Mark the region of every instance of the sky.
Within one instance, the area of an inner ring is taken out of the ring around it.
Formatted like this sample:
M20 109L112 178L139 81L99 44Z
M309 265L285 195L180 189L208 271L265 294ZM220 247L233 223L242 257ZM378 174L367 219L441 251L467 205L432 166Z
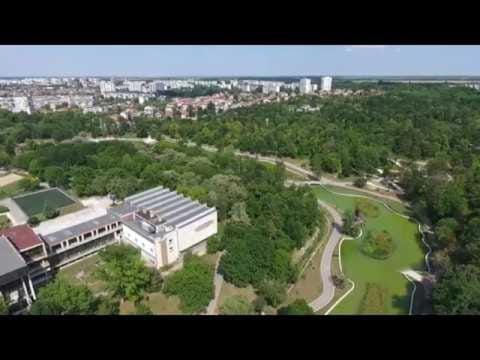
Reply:
M335 76L358 75L384 75L399 76L414 75L419 76L480 75L480 46L433 46L363 45L350 46L346 45L330 46L321 45L297 46L271 46L267 45L243 46L205 46L201 45L189 46L124 46L102 45L49 46L45 45L25 46L0 45L0 76L151 76L155 77L170 76L274 76L329 75Z

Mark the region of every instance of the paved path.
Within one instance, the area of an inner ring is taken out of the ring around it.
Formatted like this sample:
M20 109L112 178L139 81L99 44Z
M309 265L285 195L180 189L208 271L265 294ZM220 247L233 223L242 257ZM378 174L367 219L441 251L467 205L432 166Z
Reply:
M7 199L0 200L0 205L5 206L9 209L9 214L8 216L12 222L14 226L27 223L28 219L28 217L18 206L11 198L5 198Z
M322 283L322 293L309 304L315 312L319 311L330 303L334 297L335 293L335 285L333 284L331 271L332 267L332 260L334 251L342 237L342 235L340 231L343 223L342 218L336 209L321 200L318 200L319 205L329 212L334 220L331 233L322 255L321 260L320 268Z
M221 253L217 260L215 268L214 284L214 288L215 294L209 305L208 305L206 314L209 315L216 315L216 311L218 303L218 301L221 289L223 285L223 280L224 282L223 276L219 273L218 272L218 267L223 253Z

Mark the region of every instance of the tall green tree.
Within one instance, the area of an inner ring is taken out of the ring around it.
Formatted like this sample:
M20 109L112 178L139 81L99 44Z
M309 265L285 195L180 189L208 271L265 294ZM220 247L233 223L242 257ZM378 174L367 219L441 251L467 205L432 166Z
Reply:
M297 299L292 303L284 307L278 309L278 315L314 315L313 309L312 309L304 299Z
M214 272L214 268L203 260L195 256L188 256L184 261L183 269L172 274L165 279L164 292L168 295L177 295L181 301L181 310L186 313L199 313L205 310L214 295L214 286L213 282Z
M102 262L101 266L96 270L96 276L101 280L105 281L108 289L112 292L113 296L117 297L122 301L126 299L136 301L140 301L143 297L145 292L151 287L152 281L152 273L146 266L143 261L138 250L128 245L121 244L119 245L112 245L107 247L98 254Z
M433 290L432 298L434 309L438 314L458 315L465 314L476 315L480 314L480 270L477 266L467 265L462 265L450 269L442 276Z
M95 313L99 304L89 289L83 285L74 285L61 278L57 279L39 290L37 299L32 305L30 312L33 315L91 315Z

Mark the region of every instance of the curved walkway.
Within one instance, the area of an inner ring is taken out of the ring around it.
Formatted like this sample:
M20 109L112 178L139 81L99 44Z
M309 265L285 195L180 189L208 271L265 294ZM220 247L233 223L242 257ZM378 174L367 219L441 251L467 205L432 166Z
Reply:
M206 314L209 315L215 315L218 303L218 301L221 289L223 285L223 281L224 281L223 277L218 271L218 267L223 253L220 253L220 255L217 260L215 268L214 283L214 297L209 304L207 308Z
M319 297L318 297L309 304L315 312L319 311L331 302L335 294L335 285L333 284L331 272L332 267L331 265L334 251L342 237L340 230L342 227L343 223L341 215L330 205L320 200L318 200L319 205L326 209L330 214L334 220L332 227L332 231L324 250L321 259L320 268L322 283L322 292Z
M416 219L400 213L392 208L387 204L381 200L369 197L364 195L354 194L350 194L333 191L327 188L323 184L319 184L316 181L314 185L322 186L326 190L334 194L344 196L366 198L377 202L381 204L386 208L396 214L404 218L413 220L417 223L419 231L422 237L422 241L428 250L425 256L425 261L428 273L431 273L430 261L429 257L431 253L432 249L428 244L425 239L425 235L421 225ZM401 273L407 278L407 280L413 283L414 287L411 296L409 310L409 315L413 314L412 313L415 293L416 293L416 283L412 280L412 276L409 276L411 272L407 270ZM327 314L331 312L346 296L352 292L355 286L354 282L352 280L348 279L352 284L352 288L337 301L326 313ZM330 209L326 208L328 211L332 210L338 213L334 208L330 207ZM339 258L340 266L341 269L341 258ZM322 258L322 264L323 262L323 256ZM339 247L339 252L341 250ZM313 302L310 305L312 306ZM341 248L341 242L340 245ZM323 275L322 278L323 281Z

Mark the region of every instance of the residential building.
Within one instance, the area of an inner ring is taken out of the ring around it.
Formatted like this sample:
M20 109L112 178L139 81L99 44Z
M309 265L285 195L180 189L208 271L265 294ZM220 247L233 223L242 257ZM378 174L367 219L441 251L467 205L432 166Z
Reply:
M307 94L311 93L311 80L307 78L304 78L300 80L300 84L299 85L301 94Z
M143 81L129 81L124 83L128 86L128 90L131 92L142 92L144 83Z
M321 78L321 91L330 92L332 89L332 77L326 76Z
M0 100L0 108L16 113L23 112L21 111L31 114L31 110L28 98L26 97L1 97Z
M29 304L36 299L35 285L38 285L48 279L48 271L51 270L47 249L45 244L38 235L34 233L28 225L19 225L0 231L0 293L11 307L15 310L19 310Z
M116 87L113 81L103 81L101 82L100 83L100 90L102 94L105 93L114 92L116 91Z

